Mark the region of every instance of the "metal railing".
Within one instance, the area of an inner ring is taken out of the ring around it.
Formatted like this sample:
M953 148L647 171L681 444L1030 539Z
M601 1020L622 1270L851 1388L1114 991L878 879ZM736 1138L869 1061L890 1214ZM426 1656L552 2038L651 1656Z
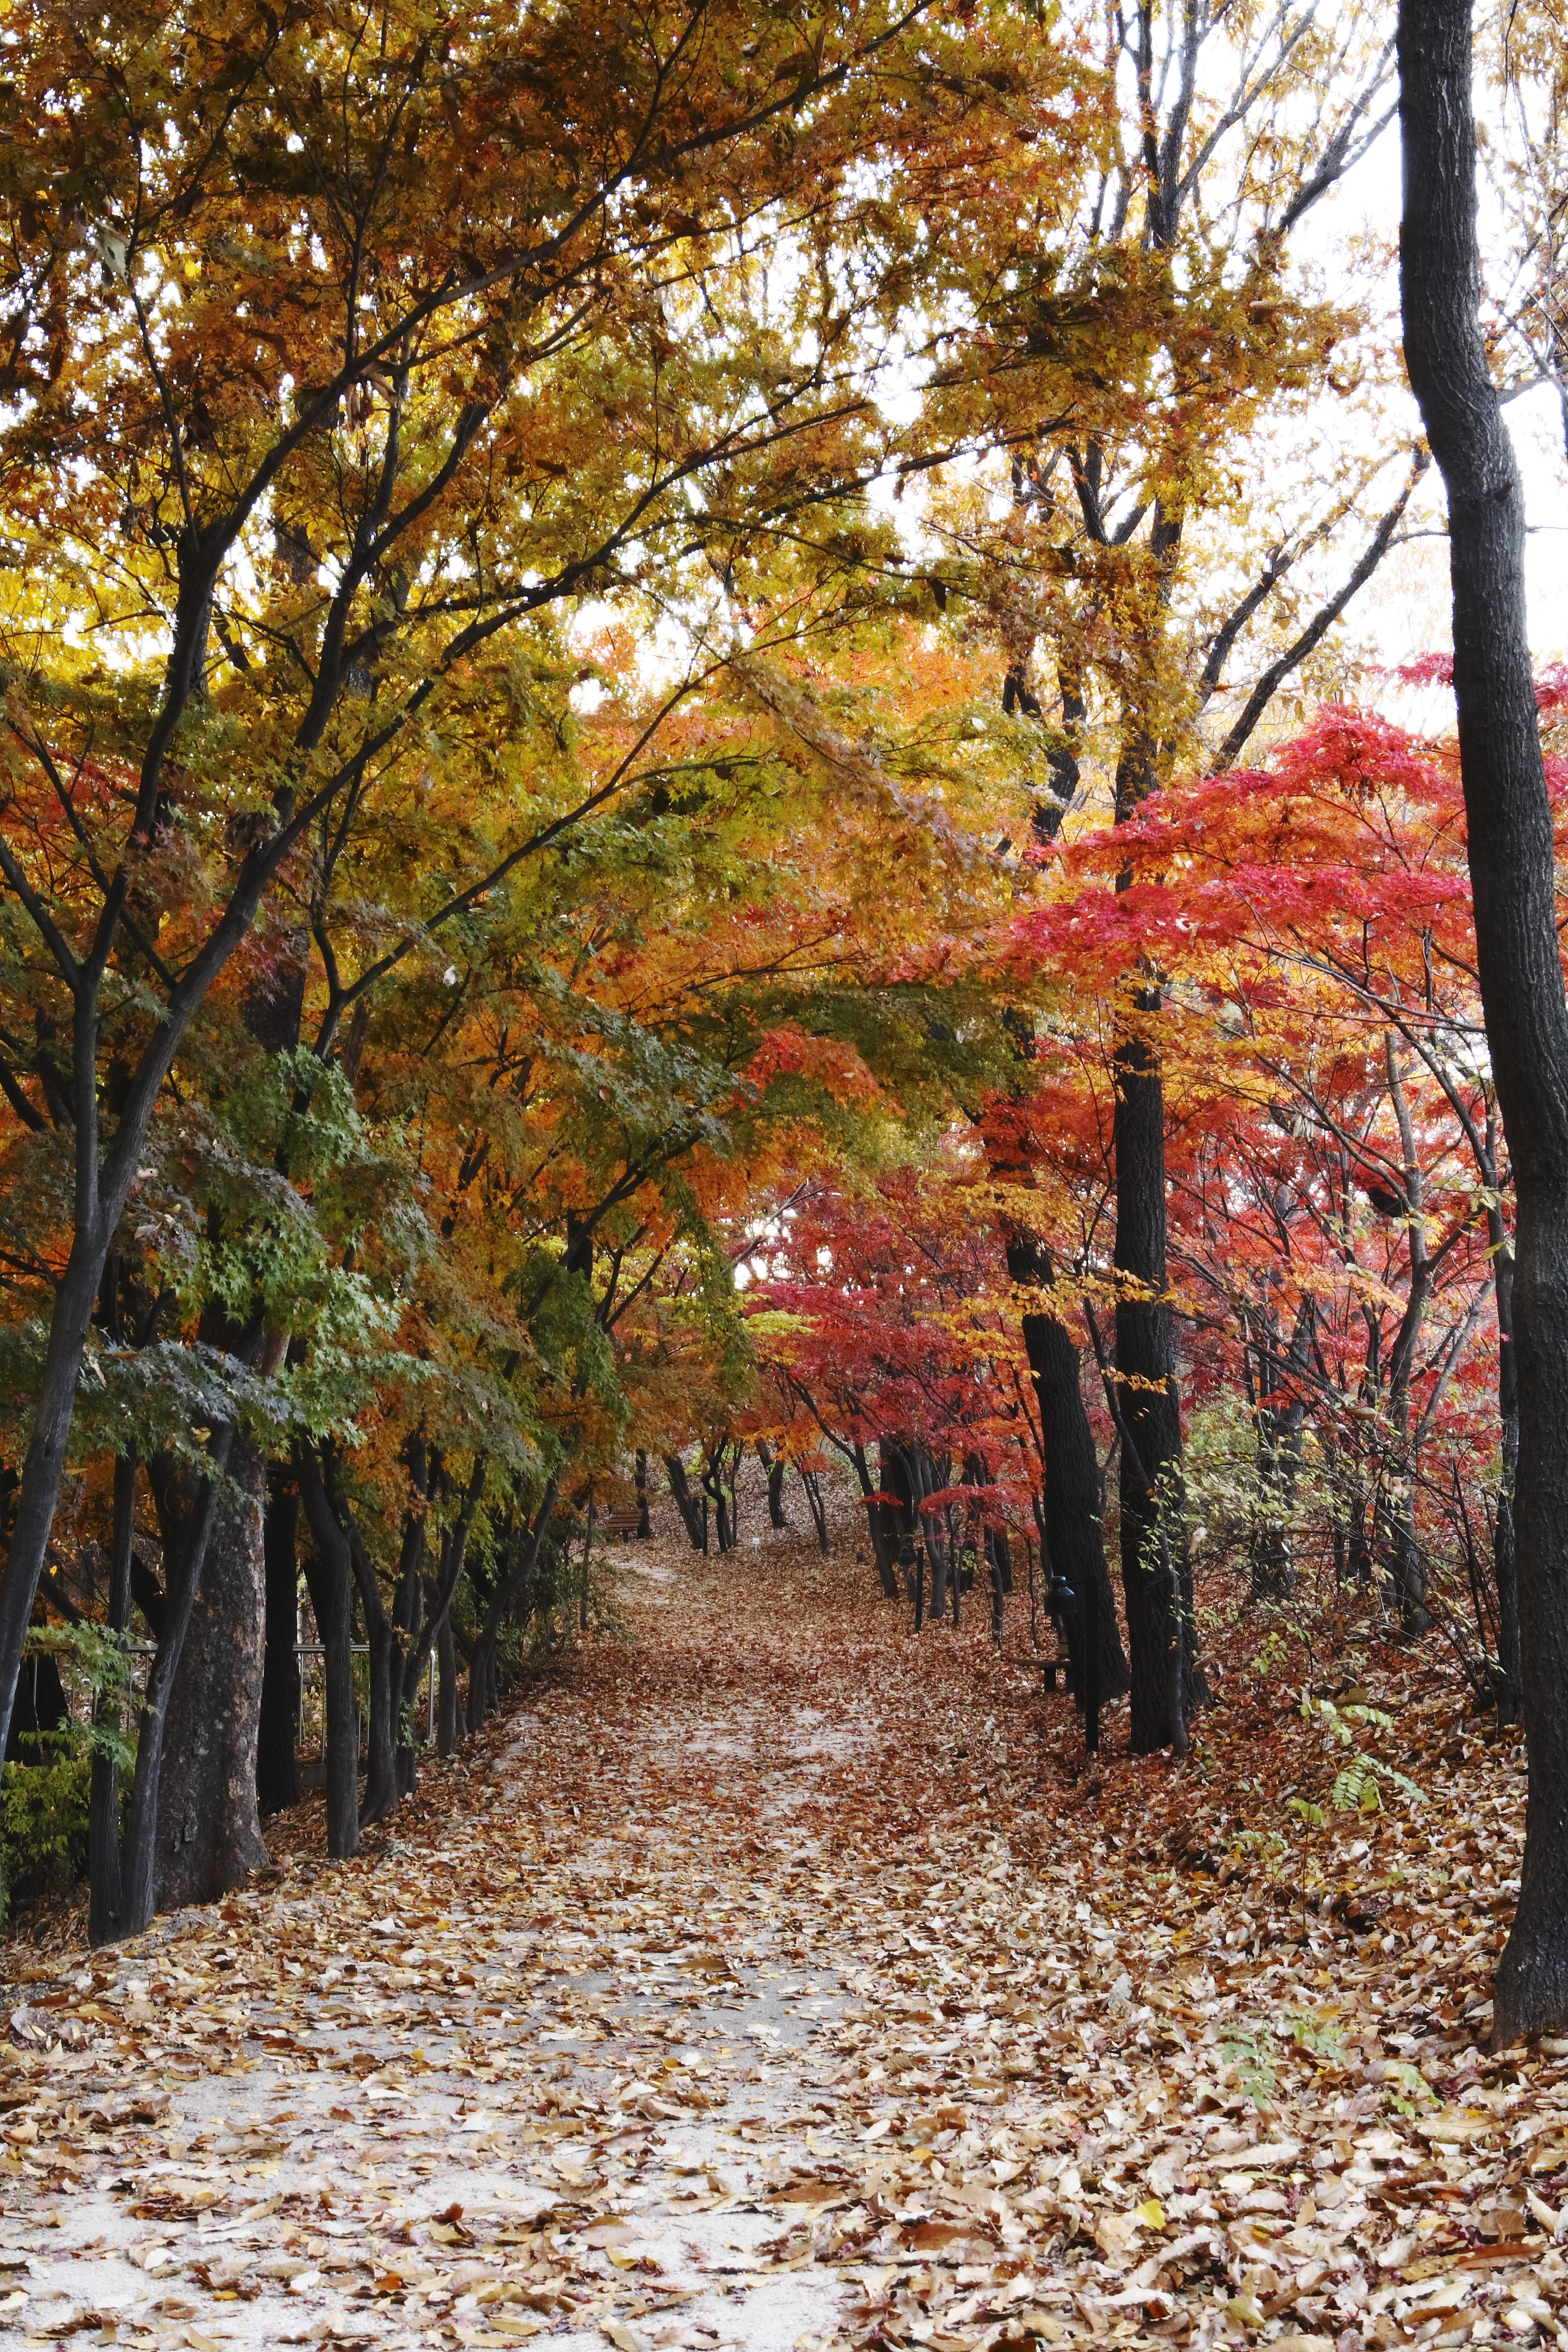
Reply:
M434 1659L427 1660L423 1679L428 1694L427 1738L435 1736L437 1687ZM302 1749L305 1743L306 1684L303 1670L300 1675L296 1737L296 1749ZM324 1644L297 1640L293 1650L298 1665L307 1659L315 1662L324 1662ZM366 1728L365 1718L356 1706L355 1714L355 1752L363 1746ZM326 1720L323 1691L321 1712L321 1723L319 1761L324 1766L326 1752ZM350 1644L351 1657L369 1656L369 1644L354 1643Z

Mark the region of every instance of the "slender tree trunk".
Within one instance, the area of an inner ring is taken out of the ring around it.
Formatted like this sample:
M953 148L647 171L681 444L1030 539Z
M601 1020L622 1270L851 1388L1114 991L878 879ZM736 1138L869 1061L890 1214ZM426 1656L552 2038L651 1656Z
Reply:
M1512 1342L1517 1354L1519 1455L1514 1503L1529 1796L1520 1900L1495 1986L1494 2034L1499 2043L1568 2024L1568 1015L1556 923L1554 844L1527 642L1522 486L1489 370L1480 320L1470 9L1467 0L1401 0L1397 28L1405 190L1401 266L1406 366L1448 495L1458 719L1480 984L1491 1061L1517 1192Z
M121 1769L109 1755L94 1752L89 1795L89 1940L96 1948L117 1937L123 1906L121 1846ZM134 1538L136 1460L133 1450L116 1458L113 1475L113 1522L105 1631L113 1637L128 1633L132 1610L131 1563ZM118 1738L122 1727L121 1706L117 1695L106 1694L98 1701L97 1717L100 1730Z
M1499 1621L1499 1662L1494 1682L1499 1722L1510 1725L1521 1720L1521 1664L1517 1553L1514 1522L1514 1492L1518 1473L1520 1432L1517 1358L1513 1324L1514 1258L1500 1205L1489 1209L1489 1233L1493 1269L1499 1346L1498 1383L1500 1432L1501 1474L1494 1531L1494 1564Z
M300 1681L296 1648L298 1637L298 1538L299 1501L286 1465L272 1465L269 1470L264 1538L266 1590L266 1645L258 1742L257 1778L258 1807L262 1816L288 1810L300 1801L297 1747Z
M821 1489L819 1474L800 1467L799 1473L802 1486L806 1497L809 1515L820 1551L825 1557L828 1549L826 1507Z
M397 1762L397 1690L401 1660L393 1630L383 1611L367 1615L367 1643L369 1654L369 1702L365 1790L361 1810L361 1828L384 1819L395 1808L400 1792Z
M560 1477L551 1477L531 1527L525 1524L518 1538L512 1560L493 1593L469 1654L469 1676L466 1727L470 1734L479 1729L498 1697L495 1651L500 1631L508 1615L520 1601L528 1605L538 1560L548 1534L559 1494Z
M84 1347L98 1299L109 1250L107 1237L100 1241L94 1217L81 1218L80 1212L65 1272L57 1288L37 1402L13 1514L10 1541L0 1581L0 1757L6 1753L18 1675L54 1521ZM95 1137L77 1136L79 1169L85 1153L96 1154Z
M636 1487L638 1512L637 1538L642 1539L651 1538L653 1532L651 1521L650 1493L647 1474L647 1456L646 1451L639 1449L636 1454Z
M458 1741L458 1687L455 1643L449 1612L443 1615L437 1635L437 1654L438 1668L437 1718L437 1753L444 1758L455 1753Z
M157 1906L171 1910L216 1899L241 1885L269 1858L261 1834L257 1798L257 1754L265 1650L266 1601L263 1540L266 1465L248 1436L235 1433L226 1468L241 1499L217 1502L203 1573L174 1681L164 1739L158 1808Z
M875 1498L879 1492L878 1481L872 1477L865 1447L857 1441L850 1449L850 1456L866 1506L869 1538L878 1575L885 1597L895 1600L899 1597L899 1586L892 1546L889 1539L884 1506Z
M326 1796L328 1855L346 1860L359 1851L358 1737L353 1678L353 1574L348 1542L331 1507L313 1446L301 1443L295 1449L295 1472L314 1545L315 1561L306 1563L306 1574L323 1651L323 1679L326 1727Z

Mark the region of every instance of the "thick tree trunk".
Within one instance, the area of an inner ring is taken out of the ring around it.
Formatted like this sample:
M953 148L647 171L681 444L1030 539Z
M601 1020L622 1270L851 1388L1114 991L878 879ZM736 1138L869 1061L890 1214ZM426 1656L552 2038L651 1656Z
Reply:
M300 1681L296 1648L298 1637L298 1537L299 1500L286 1465L274 1464L269 1471L264 1537L266 1591L265 1658L258 1740L257 1776L258 1810L263 1816L288 1810L300 1801L297 1754Z
M1116 1269L1137 1284L1144 1296L1122 1296L1116 1310L1116 1381L1123 1438L1120 1478L1121 1564L1131 1663L1131 1743L1134 1754L1167 1748L1186 1752L1190 1715L1201 1699L1181 1465L1182 1440L1168 1286L1163 1081L1155 1051L1142 1036L1129 1033L1117 1049L1114 1134L1117 1188ZM1158 992L1142 992L1136 1009L1144 1015L1158 1009Z
M257 1751L265 1650L266 1583L263 1540L266 1465L248 1437L237 1432L228 1457L228 1474L242 1499L218 1500L202 1577L173 1686L165 1730L158 1809L157 1906L166 1910L216 1899L241 1885L269 1859L260 1831L257 1792Z
M1529 1797L1520 1902L1495 1985L1494 2032L1498 2042L1568 2025L1568 1014L1557 929L1553 837L1529 656L1523 571L1524 512L1518 469L1491 377L1480 320L1469 0L1401 0L1397 27L1405 192L1401 265L1406 362L1430 441L1447 489L1454 608L1455 683L1481 999L1517 1196L1513 1311L1519 1405L1519 1459L1514 1500Z

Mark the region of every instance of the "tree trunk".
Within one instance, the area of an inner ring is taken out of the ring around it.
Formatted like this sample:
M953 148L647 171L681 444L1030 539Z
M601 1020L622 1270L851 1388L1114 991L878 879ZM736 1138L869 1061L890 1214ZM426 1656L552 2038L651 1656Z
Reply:
M266 1649L258 1741L257 1782L259 1811L263 1816L289 1809L299 1802L300 1788L296 1750L301 1683L296 1650L298 1636L298 1538L299 1499L285 1465L273 1465L269 1470L264 1541L266 1588Z
M1498 1385L1500 1430L1501 1474L1494 1531L1494 1570L1497 1591L1500 1654L1494 1682L1499 1723L1511 1725L1521 1721L1521 1668L1519 1595L1513 1497L1519 1462L1519 1393L1513 1322L1514 1259L1500 1205L1489 1209L1489 1233L1493 1269L1499 1346Z
M328 1853L333 1859L347 1859L359 1851L358 1731L353 1681L353 1568L346 1538L331 1509L313 1447L303 1442L295 1448L295 1472L314 1544L315 1561L306 1563L306 1575L323 1651L323 1678L326 1727L326 1798Z
M879 1486L871 1475L865 1447L857 1441L851 1448L850 1456L866 1506L869 1538L878 1575L885 1597L895 1600L899 1598L899 1585L892 1545L889 1541L884 1507L877 1498Z
M455 1643L449 1613L443 1615L437 1635L437 1654L438 1671L437 1717L437 1754L444 1758L455 1753L458 1740L458 1689Z
M1168 1286L1163 1082L1157 1055L1143 1036L1129 1033L1117 1048L1114 1134L1117 1190L1116 1269L1137 1284L1144 1295L1119 1298L1116 1313L1116 1382L1123 1439L1120 1479L1121 1563L1131 1664L1131 1743L1133 1753L1187 1749L1189 1716L1201 1698L1181 1466L1182 1442ZM1146 1015L1158 1009L1158 991L1142 991L1136 1010Z
M826 1506L822 1492L819 1474L808 1471L803 1465L798 1472L807 1503L808 1512L820 1552L826 1557L828 1548Z
M1289 1598L1294 1589L1294 1570L1289 1529L1302 1463L1305 1408L1301 1396L1290 1392L1291 1379L1305 1370L1314 1324L1313 1302L1307 1300L1298 1312L1288 1348L1281 1351L1278 1328L1271 1309L1255 1320L1252 1346L1257 1358L1256 1388L1249 1387L1257 1434L1257 1464L1260 1509L1255 1517L1249 1540L1250 1580L1253 1600L1271 1602Z
M228 1475L240 1491L240 1501L218 1500L203 1574L174 1682L165 1731L158 1806L156 1906L170 1909L214 1900L239 1886L268 1860L258 1811L257 1758L265 1647L266 1585L263 1538L266 1466L250 1438L237 1431L228 1456Z
M121 1777L119 1766L108 1754L93 1753L89 1798L89 1941L94 1948L111 1941L118 1936L123 1906L121 1847ZM110 1635L122 1636L128 1632L132 1607L131 1568L134 1535L136 1458L132 1451L116 1458L113 1477L113 1525L105 1631ZM101 1731L118 1738L123 1727L119 1695L106 1694L97 1702L97 1721Z
M776 1530L787 1530L788 1523L784 1506L784 1490L787 1463L783 1456L775 1456L766 1441L760 1439L756 1441L757 1456L766 1474L769 1518L771 1528Z
M166 1717L218 1512L217 1488L210 1476L203 1479L188 1509L166 1493L159 1511L164 1532L165 1588L158 1644L142 1697L135 1769L122 1856L122 1896L119 1933L122 1937L139 1934L152 1923L158 1898L160 1791ZM233 1426L226 1424L214 1432L210 1461L219 1475L227 1467L235 1440Z
M678 1454L668 1454L663 1457L672 1496L676 1503L693 1549L705 1554L709 1548L706 1509L699 1497L692 1493L684 1465Z
M1051 1316L1026 1313L1021 1326L1039 1412L1046 1482L1044 1542L1046 1574L1062 1579L1081 1600L1091 1579L1097 1588L1096 1622L1101 1696L1118 1696L1130 1687L1104 1548L1100 1467L1082 1393L1079 1352L1066 1327ZM1038 1283L1050 1268L1031 1243L1026 1263L1016 1242L1008 1247L1009 1270L1015 1282Z
M13 1510L10 1539L0 1580L0 1757L7 1753L11 1718L26 1642L54 1522L84 1347L100 1293L113 1224L103 1234L95 1216L82 1217L80 1200L67 1266L57 1289L32 1431ZM94 1195L96 1192L96 1135L78 1137L79 1177L85 1154L91 1154ZM96 1057L89 1050L87 1063L89 1087Z
M637 1535L639 1539L650 1539L653 1534L650 1507L650 1494L647 1475L647 1456L646 1451L639 1449L636 1454L636 1487L638 1514Z
M1405 352L1410 378L1447 492L1454 608L1455 685L1480 985L1489 1051L1517 1193L1513 1314L1519 1402L1519 1458L1514 1503L1529 1796L1520 1901L1496 1982L1493 2032L1499 2044L1568 2024L1568 1015L1556 923L1554 843L1529 657L1523 572L1524 509L1518 468L1491 378L1480 321L1470 9L1467 0L1401 0L1397 28L1405 191L1401 263Z

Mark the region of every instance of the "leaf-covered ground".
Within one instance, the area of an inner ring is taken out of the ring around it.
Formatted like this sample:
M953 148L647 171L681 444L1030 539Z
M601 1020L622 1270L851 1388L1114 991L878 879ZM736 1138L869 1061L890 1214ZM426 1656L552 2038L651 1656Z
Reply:
M1114 1715L1103 1759L1086 1764L1067 1700L1040 1698L1018 1606L1000 1660L979 1625L912 1636L906 1615L872 1598L848 1523L832 1560L784 1536L704 1564L668 1538L626 1550L629 1645L594 1642L528 1686L483 1751L425 1772L419 1797L348 1867L321 1861L314 1811L276 1826L277 1880L105 1956L7 1949L0 2326L32 2342L78 2336L138 2347L327 2343L510 2346L981 2347L1090 2339L1327 2347L1559 2339L1568 2267L1568 2043L1486 2055L1486 1991L1510 1903L1523 1802L1517 1750L1483 1743L1435 1658L1372 1657L1367 1685L1393 1719L1300 1717L1288 1684L1250 1679L1235 1659L1187 1761L1125 1759ZM1332 1784L1364 1752L1387 1809L1333 1812Z

